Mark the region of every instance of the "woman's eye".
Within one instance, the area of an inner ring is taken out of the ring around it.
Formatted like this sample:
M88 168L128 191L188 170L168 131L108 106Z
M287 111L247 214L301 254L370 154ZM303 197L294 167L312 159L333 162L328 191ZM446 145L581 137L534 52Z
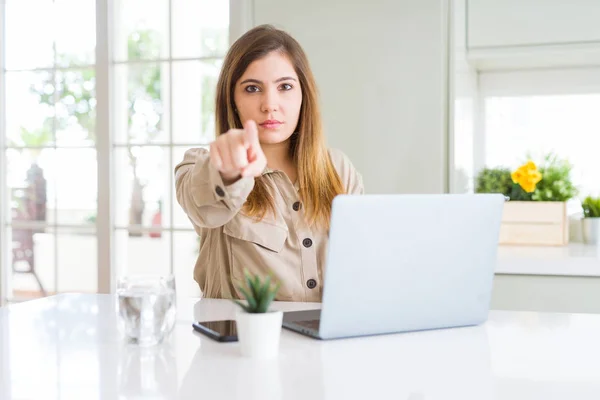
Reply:
M282 83L281 88L286 91L288 90L290 90L294 87L293 86L287 83L283 84Z
M254 85L250 85L245 88L245 91L251 93L258 92L259 90L259 88L258 87Z

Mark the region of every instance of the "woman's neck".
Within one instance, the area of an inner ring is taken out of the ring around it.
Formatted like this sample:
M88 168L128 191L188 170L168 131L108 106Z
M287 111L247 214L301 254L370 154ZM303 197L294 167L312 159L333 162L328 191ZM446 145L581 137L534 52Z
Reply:
M290 140L285 141L285 142L273 144L260 144L267 160L268 167L273 170L279 170L285 172L293 183L296 179L296 167L290 154L289 148L290 144Z
M280 170L284 168L289 166L292 162L289 152L290 141L288 140L282 143L268 144L261 144L261 147L266 158L268 167L274 170L278 169Z

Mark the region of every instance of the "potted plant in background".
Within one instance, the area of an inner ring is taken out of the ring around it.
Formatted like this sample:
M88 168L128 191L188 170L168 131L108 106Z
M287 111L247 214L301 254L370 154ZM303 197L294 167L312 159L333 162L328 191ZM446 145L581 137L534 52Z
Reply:
M571 175L572 165L566 160L562 159L551 153L545 156L539 168L534 161L529 160L513 171L503 167L497 168L485 168L477 176L476 193L503 193L509 201L505 202L500 234L500 244L537 245L567 245L569 238L569 222L567 212L567 201L576 196L578 191L572 182Z
M584 242L589 244L600 245L600 198L588 196L582 202L583 213L584 213L582 222Z
M275 297L279 288L279 283L273 284L270 274L263 280L257 275L252 275L244 269L245 285L237 286L245 298L246 304L238 300L232 300L241 307L236 314L237 333L242 355L255 358L274 358L278 353L283 316L283 312L269 310L269 306Z
M475 191L478 193L499 193L503 194L508 198L512 190L514 184L511 178L511 171L507 168L500 167L496 168L483 168L479 173L476 180Z

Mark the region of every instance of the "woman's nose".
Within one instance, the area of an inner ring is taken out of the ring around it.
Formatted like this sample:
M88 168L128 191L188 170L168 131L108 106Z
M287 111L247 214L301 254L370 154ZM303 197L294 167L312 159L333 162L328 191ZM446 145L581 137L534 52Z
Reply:
M264 94L261 108L262 112L274 112L278 110L278 103L277 98L278 100L278 96L277 92L273 93L273 91L268 91Z

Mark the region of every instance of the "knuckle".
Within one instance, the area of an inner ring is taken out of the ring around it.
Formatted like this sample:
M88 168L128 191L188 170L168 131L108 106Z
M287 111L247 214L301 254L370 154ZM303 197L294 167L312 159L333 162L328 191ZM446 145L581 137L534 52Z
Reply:
M241 168L246 166L246 162L245 161L242 157L238 156L236 157L235 158L235 164L237 168Z
M225 144L226 146L227 141L225 137L222 135L213 142L213 148L218 150L222 149Z

